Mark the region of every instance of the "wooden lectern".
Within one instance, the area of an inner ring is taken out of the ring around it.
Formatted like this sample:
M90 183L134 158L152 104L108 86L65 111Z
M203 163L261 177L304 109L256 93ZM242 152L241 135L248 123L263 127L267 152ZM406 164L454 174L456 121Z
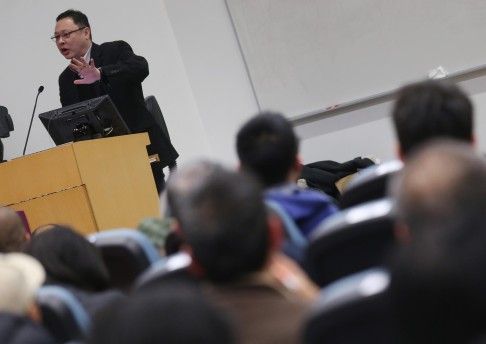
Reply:
M24 211L31 229L47 223L65 224L71 226L82 234L86 234L107 229L124 227L135 228L144 217L159 216L159 200L145 147L150 143L147 133L130 135L76 142L63 145L0 164L0 204L16 210Z

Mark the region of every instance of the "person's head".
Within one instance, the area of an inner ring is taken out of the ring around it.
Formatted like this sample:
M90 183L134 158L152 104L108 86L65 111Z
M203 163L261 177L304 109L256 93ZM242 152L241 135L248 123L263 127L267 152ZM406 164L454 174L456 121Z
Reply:
M405 165L403 171L391 181L390 193L396 202L397 233L398 237L406 240L421 235L431 228L445 229L451 226L456 226L484 214L486 207L486 189L481 186L486 184L486 163L483 158L476 153L469 144L451 140L434 140L412 155Z
M48 231L54 228L58 227L58 225L57 224L53 224L49 223L49 224L40 225L39 227L35 228L32 232L32 236L35 236Z
M428 80L407 85L400 90L393 111L393 121L399 145L399 155L402 159L406 159L412 151L427 141L434 138L449 138L471 143L474 142L473 129L473 106L466 94L458 86L442 81Z
M171 220L171 232L167 235L164 249L168 255L181 251L184 241L178 221L174 216L173 209L178 208L175 204L192 192L192 190L197 188L203 183L206 178L217 170L221 170L223 167L217 163L207 160L199 160L185 165L182 171L171 175L168 181L166 189L160 196L161 211L165 219Z
M107 289L109 282L109 274L107 269L97 248L82 236L68 227L56 226L55 227L41 234L33 236L25 248L24 252L34 257L42 264L46 271L47 277L46 283L51 284L65 284L87 290L97 291Z
M24 224L20 216L13 210L7 207L0 207L0 252L3 253L13 252L17 251L21 251L29 237Z
M267 223L267 214L263 199L261 186L254 178L244 173L228 171L220 167L213 169L211 173L199 177L195 172L199 170L195 165L180 168L171 178L168 183L169 200L174 218L178 221L185 243L189 247L194 259L201 267L207 278L215 282L227 282L238 278L250 273L258 271L264 267L271 249L270 229ZM179 190L178 195L173 190Z
M39 315L38 310L35 304L35 297L37 289L41 286L45 278L45 273L41 264L33 258L23 253L10 253L6 254L0 254L0 312L4 312L14 314L21 316L29 316L34 320L39 321Z
M56 45L63 56L67 59L79 58L85 55L91 44L92 38L90 25L87 16L83 13L76 10L70 9L58 15L56 19L56 23L53 37L54 37Z
M177 343L194 344L230 344L235 342L233 329L225 315L219 309L215 308L206 301L202 293L196 292L194 288L185 288L178 285L169 287L160 285L161 288L144 290L144 293L136 293L124 300L103 311L95 322L89 344L96 344L115 343L119 344L144 343L162 343L173 344Z
M292 125L282 114L265 112L257 115L252 118L241 127L237 134L236 143L236 149L241 165L242 170L254 173L263 183L266 187L284 183L291 180L296 181L301 169L300 159L298 155L298 139L295 134Z
M164 207L163 212L165 217L169 218L174 217L174 211L177 207L176 203L187 197L195 190L201 187L205 182L206 178L218 172L224 171L224 167L215 162L208 160L199 160L186 164L174 174L170 175L165 192L161 196L161 203L164 203Z

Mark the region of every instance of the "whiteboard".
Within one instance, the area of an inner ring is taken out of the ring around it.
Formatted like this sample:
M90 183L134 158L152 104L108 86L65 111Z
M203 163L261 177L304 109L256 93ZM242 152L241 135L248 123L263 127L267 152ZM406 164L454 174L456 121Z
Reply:
M333 106L393 90L408 82L427 77L431 70L441 66L449 73L454 73L486 63L486 1L482 0L275 0L226 0L229 11L257 100L261 109L269 109L284 112L289 118L326 109Z

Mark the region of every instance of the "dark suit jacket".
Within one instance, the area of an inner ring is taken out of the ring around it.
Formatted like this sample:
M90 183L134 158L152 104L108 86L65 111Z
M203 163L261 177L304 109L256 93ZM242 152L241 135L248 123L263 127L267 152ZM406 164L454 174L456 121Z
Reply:
M91 50L91 57L94 61L96 67L102 67L102 80L88 85L75 85L74 80L78 79L77 73L68 67L63 71L59 77L60 100L63 107L69 105L103 95L109 95L118 110L132 133L148 132L152 143L148 150L150 154L158 153L163 165L166 166L177 158L178 154L168 139L157 125L155 120L146 107L141 83L149 75L149 67L145 58L135 55L129 44L123 41L114 41L98 45L93 42Z

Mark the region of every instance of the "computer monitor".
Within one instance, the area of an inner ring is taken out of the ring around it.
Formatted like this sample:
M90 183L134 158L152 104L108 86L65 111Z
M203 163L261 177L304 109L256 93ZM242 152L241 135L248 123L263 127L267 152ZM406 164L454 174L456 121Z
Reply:
M99 97L88 100L47 112L39 114L39 118L47 130L56 145L84 140L106 137L110 137L130 134L129 129L108 95Z

